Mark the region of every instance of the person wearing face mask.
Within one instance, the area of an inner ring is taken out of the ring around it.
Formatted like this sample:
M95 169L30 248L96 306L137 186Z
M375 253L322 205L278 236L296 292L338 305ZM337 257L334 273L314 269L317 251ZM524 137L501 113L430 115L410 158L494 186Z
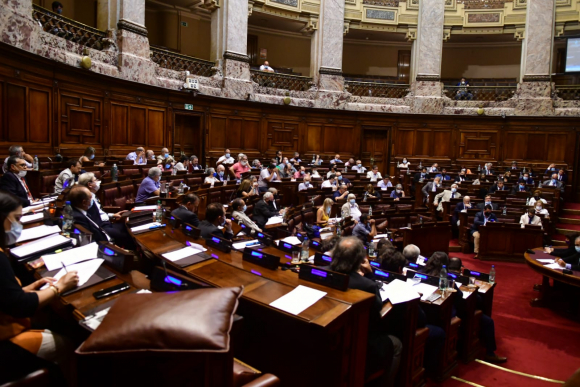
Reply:
M289 161L292 163L295 165L296 165L302 162L302 160L300 158L299 152L295 152L294 155L294 157Z
M78 182L78 186L82 186L87 187L92 194L94 202L94 205L88 211L96 211L95 216L99 216L103 222L108 222L111 218L116 219L120 219L125 211L121 211L116 213L105 213L102 208L102 206L96 194L100 188L101 181L97 179L93 172L86 172L79 176Z
M200 222L199 226L201 237L205 239L208 239L214 236L230 240L233 238L231 219L226 219L224 207L221 203L214 202L209 204L206 209L206 219ZM221 229L217 226L224 227Z
M351 181L348 178L344 177L340 171L337 171L335 175L338 184L344 184L348 187L351 187L352 185Z
M551 247L546 247L545 252L553 256L563 258L574 254L576 250L575 249L575 240L580 237L580 233L573 233L566 235L566 241L567 247L563 248L557 248L555 249Z
M491 194L495 193L497 191L505 191L506 189L505 185L503 180L499 180L490 188L489 193Z
M32 169L33 165L32 163L34 158L30 155L25 153L23 147L19 145L12 145L9 149L9 155L4 161L2 168L3 173L6 173L8 171L7 166L7 162L9 158L9 157L14 156L24 159L26 163L27 169Z
M184 195L181 203L178 208L174 209L171 213L171 215L185 223L187 223L196 227L199 227L200 222L196 212L200 202L200 199L194 194L191 193Z
M356 163L350 168L358 173L362 173L361 174L366 172L366 168L362 166L362 164L361 160L356 160Z
M547 205L547 201L541 197L541 192L540 190L536 190L533 192L533 196L529 198L528 203L529 206L533 206L539 201L541 201L545 207Z
M340 155L338 154L336 154L333 160L332 158L330 161L331 164L343 163L344 162L340 159Z
M442 168L441 173L436 174L436 177L440 177L442 181L447 180L451 180L451 176L448 174L447 173L446 168Z
M306 170L304 166L300 166L298 170L294 173L293 178L296 179L304 178L304 177L306 174Z
M10 156L6 164L8 172L4 174L0 180L0 189L10 193L19 198L23 207L28 207L32 203L38 201L38 199L34 199L28 187L25 177L27 173L27 168L26 163L23 159L16 156Z
M558 179L558 175L557 173L553 173L550 180L547 180L543 182L543 186L546 187L552 187L561 191L561 194L565 193L564 192L564 184L560 181Z
M482 211L484 210L485 206L490 205L495 212L496 209L497 211L499 207L497 203L493 203L491 197L491 195L486 195L484 199L484 202L477 205L477 208L481 210Z
M215 177L216 173L214 168L208 168L208 176L206 176L204 180L204 184L209 184L213 187L214 184L220 181Z
M59 14L59 15L62 14L63 8L63 4L57 1L53 1L51 6L53 12Z
M64 189L69 188L75 183L75 175L78 175L81 171L81 163L78 161L73 159L69 164L69 168L62 171L56 179L55 184L55 193L60 194Z
M321 176L316 168L313 168L312 170L311 177L316 178L321 178Z
M580 269L580 236L574 239L574 253L569 255L555 260L558 265L563 268L570 270L579 271Z
M485 205L483 212L478 212L475 217L474 222L471 229L471 234L474 238L474 251L476 255L475 258L476 258L479 251L479 245L480 237L479 228L486 225L488 221L489 222L496 222L497 218L495 214L492 213L492 205Z
M352 235L356 237L360 240L366 245L368 244L368 238L371 237L371 238L377 235L376 225L374 219L369 219L367 214L362 214L360 217L360 222L353 228Z
M136 203L142 203L147 199L154 196L159 196L160 192L160 178L162 173L160 168L154 167L149 169L148 176L144 178L137 192L135 200Z
M332 188L333 191L337 190L336 189L336 176L333 174L332 174L326 179L328 180L323 181L321 185L321 188Z
M327 197L324 201L322 206L318 208L317 213L317 218L316 222L318 226L322 227L326 227L328 225L328 221L330 217L331 209L332 211L333 200Z
M381 195L380 191L375 190L374 186L371 184L367 184L365 188L365 195L370 199L381 199Z
M453 227L458 226L460 225L459 216L460 212L467 212L467 210L473 208L473 207L470 201L470 197L468 196L464 196L462 202L457 204L454 209L454 211L452 217L452 225Z
M429 182L423 186L422 191L424 198L425 202L427 202L429 198L429 193L432 192L436 192L437 190L441 185L441 178L439 177L435 177L433 181L434 182Z
M438 213L439 212L443 212L443 207L442 203L447 202L448 202L452 199L461 198L461 194L457 191L458 185L455 183L451 185L451 189L449 190L445 190L435 196L433 204L438 207L437 208Z
M278 150L276 153L274 160L276 160L273 162L277 165L279 165L283 160L283 155L282 151Z
M438 163L434 163L429 169L430 174L431 173L435 173L438 172L439 168L438 170Z
M96 151L94 147L89 146L85 149L84 153L79 159L80 163L84 165L85 165L85 163L91 162L94 160ZM101 167L105 165L104 161L103 163L95 163L94 166L101 166Z
M515 195L517 191L518 192L529 192L529 188L526 186L525 182L521 181L523 182L518 182L518 184L514 184L514 185L512 188L511 193Z
M383 179L378 182L377 187L381 189L382 191L386 191L388 187L393 187L393 185L391 181L389 176L384 176Z
M222 164L227 164L231 165L235 163L235 159L232 157L229 149L227 149L226 148L224 156L223 154L218 160L217 159L216 166L218 166Z
M246 214L247 207L243 199L237 198L232 203L232 211L233 209L232 216L233 218L238 221L238 224L243 224L248 227L252 230L258 232L262 232L262 229L253 221Z
M31 330L31 319L39 310L48 305L63 293L76 287L79 280L78 272L71 270L58 280L51 277L43 278L23 287L14 272L6 251L7 246L13 245L21 235L23 227L20 221L22 214L22 208L20 200L16 197L8 193L0 192L0 221L3 226L0 232L0 294L0 341L8 341L47 361L55 362L61 366L65 372L69 369L74 352L74 348L68 339L49 330L36 328ZM26 364L18 365L18 370L10 370L15 373L26 368ZM8 359L3 359L3 367L5 367ZM44 364L44 360L37 362ZM52 368L52 364L46 363ZM47 285L45 289L40 288ZM2 372L7 372L6 368Z
M552 163L552 164L549 165L547 169L546 169L544 174L546 175L550 175L558 170L556 167L556 165Z
M455 177L454 182L458 184L460 184L463 182L471 182L471 179L468 178L466 174L466 169L461 169L461 170L458 175L458 176Z
M248 162L248 157L244 154L240 154L240 158L239 162L235 163L230 169L231 173L235 175L236 179L240 179L242 174L250 171L252 169L251 168Z
M139 165L146 164L147 162L145 154L145 149L142 147L138 147L137 149L136 147L136 151L130 153L126 156L126 160L130 160L134 161L134 165Z
M145 153L145 157L146 161L153 160L155 160L155 155L153 150L147 150Z
M369 171L367 174L367 178L369 178L371 182L376 182L382 179L381 173L378 171L378 167L379 166L375 165L372 167L372 171Z
M270 164L269 166L261 171L258 183L259 188L260 192L264 192L268 190L268 183L272 181L280 181L279 172L275 164Z
M410 168L410 164L411 165L407 160L406 158L402 158L404 159L399 163L397 164L398 168Z
M279 215L279 211L275 208L274 203L275 198L272 192L265 192L262 199L255 204L253 212L253 217L254 221L261 229L265 229L265 225L271 217Z
M162 148L159 155L156 157L157 163L158 166L163 164L164 160L170 156L169 151L167 148Z
M356 196L353 194L349 194L347 197L347 202L342 206L341 211L342 218L351 217L356 221L359 221L360 217L362 214L356 201Z
M218 180L216 181L222 182L227 181L227 176L225 172L225 168L224 166L220 164L217 168L217 172L214 175L214 177Z
M308 175L304 176L303 182L299 184L298 189L298 191L301 191L309 189L314 188L312 184L310 183L311 179L312 178Z
M333 197L334 201L336 201L344 199L349 193L345 184L341 184L338 190L333 193Z
M401 184L397 184L395 188L396 189L392 191L390 196L392 199L393 197L395 201L399 201L400 198L404 198L405 196L405 194L403 188Z
M520 221L521 227L524 228L526 224L536 225L540 225L543 230L542 221L540 217L535 215L535 208L531 207L527 209L526 213L521 216Z
M544 208L544 203L541 201L536 201L534 206L532 207L535 207L535 213L538 215L544 215L545 218L549 218L549 214L548 210Z
M533 180L530 178L529 173L525 172L527 173L522 174L524 175L518 179L518 183L530 184L534 184Z

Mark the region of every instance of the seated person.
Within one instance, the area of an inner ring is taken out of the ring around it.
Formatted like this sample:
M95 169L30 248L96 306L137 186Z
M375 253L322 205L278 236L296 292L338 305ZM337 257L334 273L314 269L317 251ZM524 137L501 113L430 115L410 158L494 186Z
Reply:
M82 165L83 164L91 161L94 159L96 151L94 147L89 146L85 149L84 153L79 159ZM105 165L105 163L96 163L93 165L97 166L101 166L101 167Z
M336 235L331 236L333 237L327 238L321 241L320 248L322 253L329 256L332 256L332 251L336 246L341 239L342 238Z
M392 183L390 180L390 176L384 176L383 179L378 182L377 187L381 189L382 190L387 190L387 188L392 187L393 187Z
M347 201L341 208L341 214L342 218L345 218L351 216L355 221L359 220L362 213L361 212L357 203L356 202L356 196L353 194L349 194L347 197Z
M438 170L439 166L438 168L438 163L435 163L428 169L429 173L437 173L439 169Z
M261 171L260 176L258 183L259 191L264 192L268 190L268 183L274 181L280 181L279 172L275 164L271 163L269 166Z
M351 181L347 178L342 176L342 173L339 171L338 170L335 174L336 178L338 184L344 184L348 187L351 187L352 185Z
M507 189L504 184L504 182L503 180L499 180L490 188L489 193L492 194L498 191L506 191Z
M218 159L216 163L216 166L218 166L222 164L228 164L230 165L235 163L235 159L232 157L229 149L225 149L225 154L223 155L219 158Z
M190 161L189 168L190 172L194 171L203 170L205 169L199 164L199 160L197 156L193 155L190 157Z
M156 158L158 166L159 164L163 164L163 161L170 156L169 151L167 148L162 148L159 155Z
M475 259L479 251L479 245L480 237L479 228L486 225L487 222L493 222L497 221L496 215L492 213L492 208L491 204L486 204L483 211L477 213L474 219L474 222L471 229L471 234L474 238L474 253L476 254Z
M459 226L459 213L463 212L467 212L467 210L473 208L473 206L470 201L470 197L466 195L463 199L462 203L458 203L455 207L452 218L452 225L455 225Z
M312 170L311 177L316 178L321 178L321 176L318 172L317 168L315 166Z
M276 165L278 165L283 162L283 155L282 151L278 150L277 152L276 150L276 155L275 157L271 162Z
M541 197L542 192L539 190L535 190L533 193L532 197L530 197L528 201L528 205L532 206L539 201L541 201L545 207L546 205L547 207L547 201Z
M371 183L372 182L376 182L382 179L381 173L378 171L378 167L379 166L375 165L372 167L372 171L369 171L367 174L367 178L370 178Z
M299 152L295 152L294 155L294 157L289 160L292 164L299 164L303 161L300 158Z
M546 187L552 187L557 189L560 190L562 194L564 193L564 189L565 185L560 181L558 179L558 175L559 174L555 173L551 175L551 179L550 180L546 180L543 182L543 186Z
M375 295L369 321L366 362L366 374L369 375L386 365L387 379L390 383L394 381L398 366L402 347L400 340L393 336L388 335L381 323L381 315L382 303L378 283L374 281L374 276L366 258L366 254L363 244L355 237L347 237L340 239L332 252L333 259L330 265L330 270L349 275L349 288L361 290Z
M542 201L539 201L535 202L535 213L538 215L544 215L545 218L550 218L548 210L545 207L544 209L544 204Z
M237 190L236 191L236 198L248 199L250 197L258 195L258 191L257 182L253 184L251 179L244 179L240 184Z
M55 193L60 194L65 189L75 184L75 175L78 175L81 171L81 163L77 160L72 159L69 163L69 167L61 172L56 179L55 184Z
M360 217L360 220L356 225L353 230L352 235L356 237L362 241L364 245L368 244L368 238L377 235L377 232L374 219L369 219L367 214L362 214Z
M96 194L100 188L101 181L97 179L93 172L85 172L79 176L78 182L78 186L84 186L88 188L92 195L94 202L94 206L98 211L98 215L104 223L110 221L110 218L116 219L120 219L125 211L120 211L116 213L106 213L103 211L101 203ZM92 205L89 211L94 211Z
M513 160L515 161L512 161L511 167L507 170L509 171L510 170L517 170L518 168L517 161Z
M173 169L175 165L175 159L171 156L169 156L164 159L163 160L161 164L158 164L158 167L163 169L164 171L168 171L173 172Z
M241 154L240 159L237 163L233 164L231 168L230 169L231 173L235 174L236 179L241 179L241 175L244 173L248 172L252 169L249 165L247 156L245 154ZM218 168L219 170L219 165Z
M400 199L405 197L405 194L403 188L401 184L397 184L395 188L391 193L390 197L397 201Z
M496 174L495 173L495 170L494 172L492 163L486 163L484 166L483 170L481 172L487 176Z
M208 168L207 173L208 173L208 177L207 175L204 180L204 184L211 184L212 188L215 183L220 182L220 180L216 177L217 173L216 173L214 168Z
M531 207L527 209L526 213L521 216L520 218L520 222L519 222L522 226L522 228L524 228L526 224L535 225L540 225L543 230L542 220L540 217L535 214L535 210L534 207Z
M140 203L145 202L148 198L158 196L160 195L160 178L162 173L160 168L156 167L151 167L148 172L148 176L144 178L137 192L135 200L136 203Z
M189 160L183 153L179 159L179 163L178 161L174 166L174 169L177 171L186 171L188 170L188 166Z
M333 202L333 200L327 197L324 201L322 206L318 208L317 213L317 217L316 224L321 227L326 227L328 224L328 222L332 208Z
M333 160L328 161L332 164L342 163L344 162L340 159L340 155L338 154L336 154Z
M321 184L321 188L332 188L334 192L335 189L336 191L337 185L336 176L333 174L332 174Z
M416 263L418 258L421 257L420 254L420 248L417 246L413 244L409 244L404 247L404 248L402 253L408 264L409 263Z
M514 184L510 193L515 195L516 192L529 192L529 188L526 186L525 182L522 181L517 184Z
M336 165L332 165L328 171L326 175L327 180L331 175L336 175L337 170L337 166Z
M221 203L214 202L209 204L206 209L206 219L200 222L199 226L201 237L205 239L208 239L214 236L230 240L233 238L232 228L230 219L226 219L224 208ZM218 226L223 226L223 229L218 228Z
M436 177L440 177L442 181L447 180L451 180L451 176L448 174L447 173L446 168L442 168L441 173L436 174Z
M317 155L313 155L313 160L311 164L314 165L321 165L323 161L320 156L319 154L315 154Z
M553 173L558 171L558 169L554 163L553 163L549 165L545 171L544 175L549 175L553 174Z
M171 215L185 223L187 223L196 227L199 227L200 222L196 212L199 206L200 200L196 195L192 193L188 193L182 197L182 200L179 206L171 212Z
M62 336L49 330L36 326L32 329L31 318L40 310L59 298L60 294L75 288L79 281L78 273L72 269L58 280L50 277L43 278L23 287L13 270L11 262L6 251L7 247L14 244L21 235L23 227L20 221L22 214L22 207L20 199L6 192L0 192L0 218L3 229L3 235L0 241L0 291L2 295L0 302L1 340L10 341L16 345L41 358L50 361L54 361L66 370L71 368L74 355L74 346L69 340ZM7 359L2 359L3 377L7 372L6 368ZM43 285L49 285L44 289L40 289ZM18 383L7 383L13 385Z
M273 193L269 191L263 194L263 199L257 202L254 206L253 213L253 217L254 221L260 229L265 229L265 226L271 217L279 215L279 210L275 208L274 202L275 198Z
M333 193L333 197L334 201L336 201L344 199L349 193L345 184L341 184L343 185L340 185L339 189Z
M494 211L497 210L498 210L499 206L497 203L493 203L491 197L491 195L486 195L484 199L484 202L480 203L477 204L477 208L483 211L485 208L485 206L490 205Z
M414 183L416 183L426 179L429 179L430 177L428 172L427 171L427 167L422 167L421 171L416 173L413 178Z
M564 169L559 169L558 174L558 181L560 181L565 185L568 179Z
M253 231L262 232L262 229L245 214L247 207L243 199L237 197L232 203L232 217L237 220L239 224L243 224L248 227Z
M0 190L10 193L19 199L23 207L28 207L39 199L34 199L29 189L25 179L27 172L27 165L25 160L16 156L10 156L5 164L7 168L7 172L0 178Z
M155 160L155 158L154 151L152 150L147 150L146 153L146 160Z
M455 183L451 185L451 189L449 190L445 190L435 196L433 204L437 206L437 210L438 212L442 212L443 211L443 207L442 203L446 202L450 202L451 199L457 198L461 198L461 194L457 192L458 185Z
M530 184L534 184L533 179L531 179L528 172L527 172L523 174L523 176L518 179L518 183Z
M397 167L400 168L410 168L410 164L411 165L407 160L408 159L404 158L403 159L402 161L398 163Z
M217 171L214 175L218 182L223 182L227 181L227 177L228 177L225 171L225 167L221 164L217 166L216 171Z
M473 97L472 93L468 90L469 84L466 80L465 78L461 78L460 82L456 84L456 86L460 87L457 91L455 98L457 100L471 100L474 98Z
M32 169L34 158L30 155L25 153L22 146L18 145L12 145L9 149L9 155L4 161L2 168L3 173L6 173L8 170L7 162L10 157L15 156L24 160L27 169Z
M296 172L294 173L293 178L296 179L304 178L304 177L307 173L306 174L306 169L304 166L300 166Z
M459 184L462 182L471 182L471 180L466 174L466 169L462 168L457 177L455 177L454 181Z
M352 167L356 165L354 158L351 157L345 164L345 167Z
M314 188L312 184L310 183L311 179L310 175L306 175L303 179L303 182L299 184L298 189L298 191L301 191L306 190L312 188Z
M381 194L379 191L375 190L374 186L371 184L367 184L367 185L365 188L365 194L367 198L374 199L379 199L381 198Z
M126 160L130 160L134 161L134 165L146 164L147 162L145 155L145 149L142 147L138 147L135 151L130 153L126 156Z
M270 66L268 61L264 61L263 65L260 66L259 70L262 71L273 73L275 72L273 68L271 67Z
M391 241L390 241L386 238L382 238L377 242L376 251L378 252L379 256L381 251L384 247L384 249L389 248L394 248L394 246Z
M351 169L357 172L358 173L365 173L366 169L366 168L363 167L362 164L361 160L357 160L356 163Z
M426 203L430 195L428 194L431 192L436 192L437 190L441 185L441 178L439 177L435 177L433 181L434 182L429 182L423 186L422 191L425 201Z
M555 249L551 247L546 247L545 252L553 256L562 258L567 257L576 253L575 242L578 237L580 237L580 233L573 233L566 235L566 242L568 246L564 248L557 248Z

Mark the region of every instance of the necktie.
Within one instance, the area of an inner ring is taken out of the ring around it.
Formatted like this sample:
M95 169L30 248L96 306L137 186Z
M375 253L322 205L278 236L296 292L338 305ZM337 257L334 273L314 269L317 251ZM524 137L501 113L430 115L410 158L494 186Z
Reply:
M28 187L24 178L20 178L21 181L25 189L29 200L33 200L33 198Z
M452 198L454 198L455 193L452 193Z
M104 234L109 242L111 242L111 237L97 224L87 215L85 215L88 220L98 229Z
M532 224L532 219L534 218L529 217L529 224Z
M562 180L562 176L560 175L559 174L559 179L557 179L561 181Z

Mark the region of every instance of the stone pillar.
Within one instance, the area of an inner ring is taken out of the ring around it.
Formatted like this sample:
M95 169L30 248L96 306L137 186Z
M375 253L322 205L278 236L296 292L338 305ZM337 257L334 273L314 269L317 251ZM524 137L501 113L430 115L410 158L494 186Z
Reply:
M97 28L102 31L106 31L116 29L118 20L120 19L119 14L120 9L119 4L120 0L98 0L97 7Z
M441 113L443 108L442 87L440 82L442 57L445 2L440 0L420 0L419 9L417 35L412 45L412 64L411 73L412 89L414 96L412 111L420 113Z
M314 82L318 87L319 91L343 92L344 88L344 79L342 75L343 38L344 22L344 1L328 0L321 0L318 27L314 32L312 36L311 47L311 73Z
M223 0L221 4L213 0L205 0L203 7L211 11L211 41L210 58L222 72L223 78L223 93L225 97L242 99L252 92L249 58L247 54L247 35L249 11L248 6L248 0Z
M528 0L525 33L522 46L521 81L516 97L518 101L516 107L516 115L550 115L554 113L553 104L551 97L552 88L550 80L553 45L555 16L555 6L556 0Z
M0 14L0 41L15 47L28 51L32 51L34 36L33 29L39 29L38 24L33 21L32 16L32 0L21 0L15 1L5 0L1 0L0 5L1 9Z

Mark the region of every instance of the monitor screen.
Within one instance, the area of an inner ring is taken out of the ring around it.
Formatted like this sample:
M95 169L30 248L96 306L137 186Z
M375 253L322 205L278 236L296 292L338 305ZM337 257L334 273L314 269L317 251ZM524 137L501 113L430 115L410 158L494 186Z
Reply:
M566 62L566 66L565 71L568 72L580 72L580 38L570 38L567 42Z

